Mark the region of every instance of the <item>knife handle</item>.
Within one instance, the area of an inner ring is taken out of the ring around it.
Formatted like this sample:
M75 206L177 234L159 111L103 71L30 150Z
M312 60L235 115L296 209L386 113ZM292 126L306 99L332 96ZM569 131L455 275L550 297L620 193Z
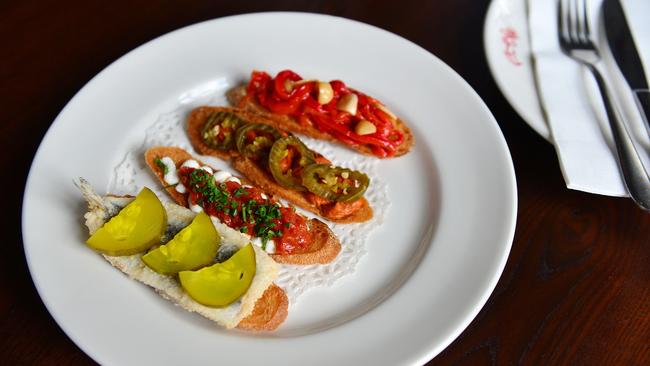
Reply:
M643 121L644 121L645 126L648 133L650 136L650 90L646 89L637 89L633 91L638 108Z

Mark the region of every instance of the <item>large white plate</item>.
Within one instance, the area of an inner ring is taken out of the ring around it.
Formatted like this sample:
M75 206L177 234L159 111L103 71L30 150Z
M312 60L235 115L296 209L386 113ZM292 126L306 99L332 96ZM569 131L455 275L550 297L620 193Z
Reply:
M492 0L487 12L483 31L485 52L490 70L499 88L509 102L522 118L541 136L550 141L550 130L543 114L536 87L533 60L531 56L527 16L527 0Z
M50 128L37 153L27 183L24 200L23 231L26 256L37 289L52 316L75 343L101 364L273 364L296 365L366 364L387 365L424 363L445 348L471 321L489 297L505 265L514 232L516 212L516 187L511 158L497 123L479 97L456 73L427 51L395 35L361 23L329 16L293 13L265 13L224 18L187 27L154 40L125 55L97 75L67 105ZM274 334L254 335L216 328L209 321L176 308L142 285L128 279L83 245L86 234L82 224L83 203L71 180L82 175L103 189L124 151L141 143L145 128L177 102L208 84L221 83L225 88L246 77L254 67L274 72L289 67L306 76L328 79L340 78L382 100L410 123L418 143L408 156L381 162L379 172L388 184L392 205L381 228L372 233L365 254L354 273L330 287L308 292L292 307L286 324Z

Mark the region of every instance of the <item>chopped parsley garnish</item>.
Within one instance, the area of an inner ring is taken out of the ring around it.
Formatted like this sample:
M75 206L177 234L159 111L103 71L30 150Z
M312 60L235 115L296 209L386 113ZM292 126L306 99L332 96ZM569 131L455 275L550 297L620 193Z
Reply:
M243 187L239 187L234 193L234 196L238 198L242 196L243 195L248 195L248 193Z
M195 169L190 174L190 187L192 190L201 194L204 201L211 203L216 203L224 207L228 202L228 198L230 195L225 186L221 184L217 186L212 175L202 169Z
M163 169L163 174L165 174L165 175L169 172L169 168L165 165L159 157L155 157L157 158L154 158L154 162L162 171Z
M190 190L200 194L199 204L213 204L215 209L227 215L240 218L244 225L236 229L243 233L249 232L248 225L252 225L254 235L261 238L264 249L267 242L276 237L281 237L283 233L278 227L280 224L279 220L282 216L279 204L267 200L263 203L259 203L253 199L240 203L233 199L248 195L249 193L245 188L241 187L237 188L231 195L227 187L224 183L216 184L212 175L201 169L194 169L189 176L189 185ZM288 223L285 223L284 227L289 228Z
M264 204L262 205L258 205L253 209L253 213L256 223L254 227L257 236L261 238L264 246L272 238L282 236L282 231L278 230L275 230L276 223L275 219L281 218L280 207L278 204ZM248 201L252 203L256 201Z

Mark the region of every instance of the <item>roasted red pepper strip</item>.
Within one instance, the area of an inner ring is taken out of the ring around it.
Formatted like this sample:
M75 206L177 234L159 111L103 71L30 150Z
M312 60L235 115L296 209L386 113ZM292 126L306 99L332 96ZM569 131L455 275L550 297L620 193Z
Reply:
M380 103L375 99L348 87L341 80L334 80L330 82L334 95L331 101L324 105L318 104L318 95L315 81L308 81L296 85L302 78L292 70L283 70L273 78L265 72L254 71L247 89L248 95L256 98L259 103L273 113L295 117L300 124L316 127L320 131L327 132L343 142L352 145L368 145L374 154L381 157L393 156L404 139L403 133L395 128L393 117L383 110ZM337 104L341 97L352 92L357 95L357 111L355 115L338 109ZM359 135L354 132L355 125L362 120L366 120L375 125L376 131L369 135Z
M284 70L279 73L274 80L274 93L277 98L281 100L286 100L290 99L292 89L287 90L287 86L296 81L301 80L300 76L293 72L289 70ZM289 83L286 82L289 81Z
M298 112L302 102L309 97L312 89L312 85L308 84L304 84L292 91L290 98L284 101L274 101L268 104L267 108L271 110L274 113L285 115L300 115L296 112Z

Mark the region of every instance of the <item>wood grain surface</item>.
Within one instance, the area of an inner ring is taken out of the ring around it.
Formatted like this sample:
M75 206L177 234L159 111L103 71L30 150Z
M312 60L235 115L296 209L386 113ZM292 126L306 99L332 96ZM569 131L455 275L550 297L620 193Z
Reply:
M5 189L2 233L8 236L1 247L0 266L4 280L0 294L0 361L8 365L58 365L94 363L59 328L43 305L30 278L23 251L20 228L22 194L32 158L48 127L70 98L99 71L130 50L162 34L199 21L240 13L275 10L306 11L333 14L379 26L421 45L451 66L478 92L498 120L510 147L517 175L519 202L517 227L510 258L495 291L474 321L451 345L428 364L433 365L515 364L584 365L650 365L650 215L641 211L628 199L603 197L569 190L564 186L553 147L531 130L504 99L488 70L482 46L482 27L489 0L394 1L382 3L374 1L250 1L242 2L207 0L180 1L86 1L72 2L27 0L23 1L0 1L0 79L2 184Z

